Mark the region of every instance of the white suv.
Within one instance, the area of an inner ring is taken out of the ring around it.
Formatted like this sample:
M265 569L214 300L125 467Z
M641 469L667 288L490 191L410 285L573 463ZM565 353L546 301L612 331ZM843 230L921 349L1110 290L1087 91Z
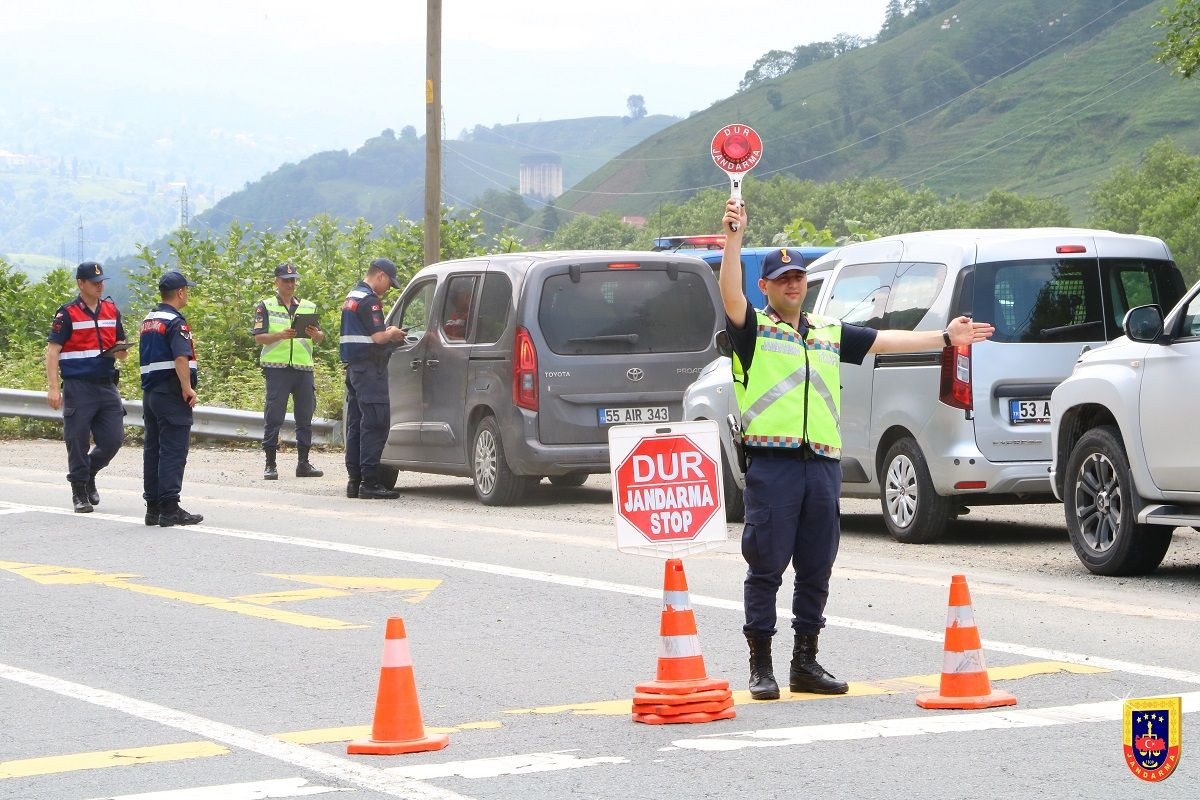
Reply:
M1052 392L1053 490L1064 501L1067 525L1075 552L1089 571L1107 576L1151 573L1164 559L1176 526L1200 526L1200 427L1191 415L1200 392L1200 287L1198 283L1164 319L1158 305L1130 309L1123 322L1125 337L1082 355L1071 376Z

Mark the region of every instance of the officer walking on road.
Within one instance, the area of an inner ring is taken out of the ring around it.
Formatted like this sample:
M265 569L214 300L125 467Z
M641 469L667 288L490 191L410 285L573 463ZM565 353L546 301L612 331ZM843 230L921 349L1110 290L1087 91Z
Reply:
M795 639L789 675L791 692L842 694L849 689L816 661L830 577L840 538L840 362L860 364L868 353L921 351L982 341L992 335L994 327L959 316L943 331L879 331L801 312L807 289L807 269L800 251L781 247L763 258L758 284L769 304L760 312L751 307L744 293L740 253L748 218L743 202L730 198L723 219L726 237L719 282L728 331L733 343L733 368L745 447L749 462L744 493L746 510L741 552L749 567L744 582L745 632L750 652L750 691L754 700L780 697L771 662L771 640L776 628L776 596L789 561L796 572L792 603Z
M347 497L367 499L395 499L400 493L379 483L377 471L389 428L390 415L387 365L395 343L404 342L405 331L395 326L385 326L381 299L392 287L400 289L396 265L386 258L372 260L365 277L350 290L342 306L340 334L340 359L346 366L346 395L345 460L348 476Z
M188 452L194 407L197 401L197 364L192 333L181 311L187 305L190 288L196 286L181 273L173 270L163 274L159 282L161 302L142 321L139 344L145 435L143 463L144 471L144 496L147 506L145 524L166 527L197 524L203 520L203 516L189 513L178 505Z
M264 374L266 393L264 415L263 449L265 454L264 480L278 480L276 459L280 428L285 418L289 396L293 399L298 455L296 477L321 477L324 473L310 464L311 424L316 402L314 378L313 346L323 341L325 336L317 324L306 326L303 331L294 330L293 323L297 314L316 314L315 303L294 296L299 274L294 264L283 263L274 268L276 296L262 299L255 308L253 333L256 343L262 345L260 361Z
M75 513L89 513L99 501L95 475L113 459L122 444L124 410L117 386L119 376L115 360L126 360L127 351L110 349L126 340L121 314L112 299L101 299L105 278L101 264L89 261L77 265L76 278L79 295L56 311L45 351L45 370L48 387L47 401L52 409L63 409L63 428L68 457L68 479L72 488L72 500ZM93 437L96 444L89 450Z

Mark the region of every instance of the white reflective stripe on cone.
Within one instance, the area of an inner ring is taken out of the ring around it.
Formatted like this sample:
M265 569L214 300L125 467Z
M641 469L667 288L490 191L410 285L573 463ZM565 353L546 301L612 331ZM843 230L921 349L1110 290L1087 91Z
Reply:
M986 672L986 668L982 650L973 650L961 652L944 652L942 672L949 674L958 674Z
M683 635L679 636L660 636L659 658L681 658L697 656L701 655L699 639L697 635Z
M115 328L118 320L112 319L103 319L96 322L97 326L103 328L107 327L111 327Z
M663 602L664 608L668 607L673 610L677 611L690 610L691 606L688 592L670 591L664 591L663 596Z
M370 336L352 335L340 335L340 343L350 343L371 344L375 342Z
M101 351L98 349L90 349L88 350L65 352L60 352L59 356L59 360L67 360L99 356Z
M400 667L411 667L412 663L410 651L407 639L385 639L382 664L383 668Z
M174 369L175 365L175 361L162 361L158 362L152 362L141 367L140 374L146 374L150 372ZM193 360L189 360L188 365L189 369L196 369L198 363Z
M971 606L949 606L946 627L951 628L955 627L959 628L976 627Z

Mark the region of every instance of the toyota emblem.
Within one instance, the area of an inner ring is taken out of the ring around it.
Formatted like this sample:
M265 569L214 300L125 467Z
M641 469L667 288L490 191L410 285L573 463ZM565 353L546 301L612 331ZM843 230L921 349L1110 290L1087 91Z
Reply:
M644 371L639 368L630 368L626 374L628 379L633 382L640 382L644 377Z

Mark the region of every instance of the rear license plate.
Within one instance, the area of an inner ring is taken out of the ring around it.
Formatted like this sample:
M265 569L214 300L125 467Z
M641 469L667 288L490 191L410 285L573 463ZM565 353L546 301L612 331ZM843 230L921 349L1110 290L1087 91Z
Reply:
M1049 423L1051 418L1050 399L1020 400L1013 399L1009 401L1010 421L1012 425L1039 423Z
M600 425L670 422L668 407L662 406L655 407L603 408L597 408L599 426Z

